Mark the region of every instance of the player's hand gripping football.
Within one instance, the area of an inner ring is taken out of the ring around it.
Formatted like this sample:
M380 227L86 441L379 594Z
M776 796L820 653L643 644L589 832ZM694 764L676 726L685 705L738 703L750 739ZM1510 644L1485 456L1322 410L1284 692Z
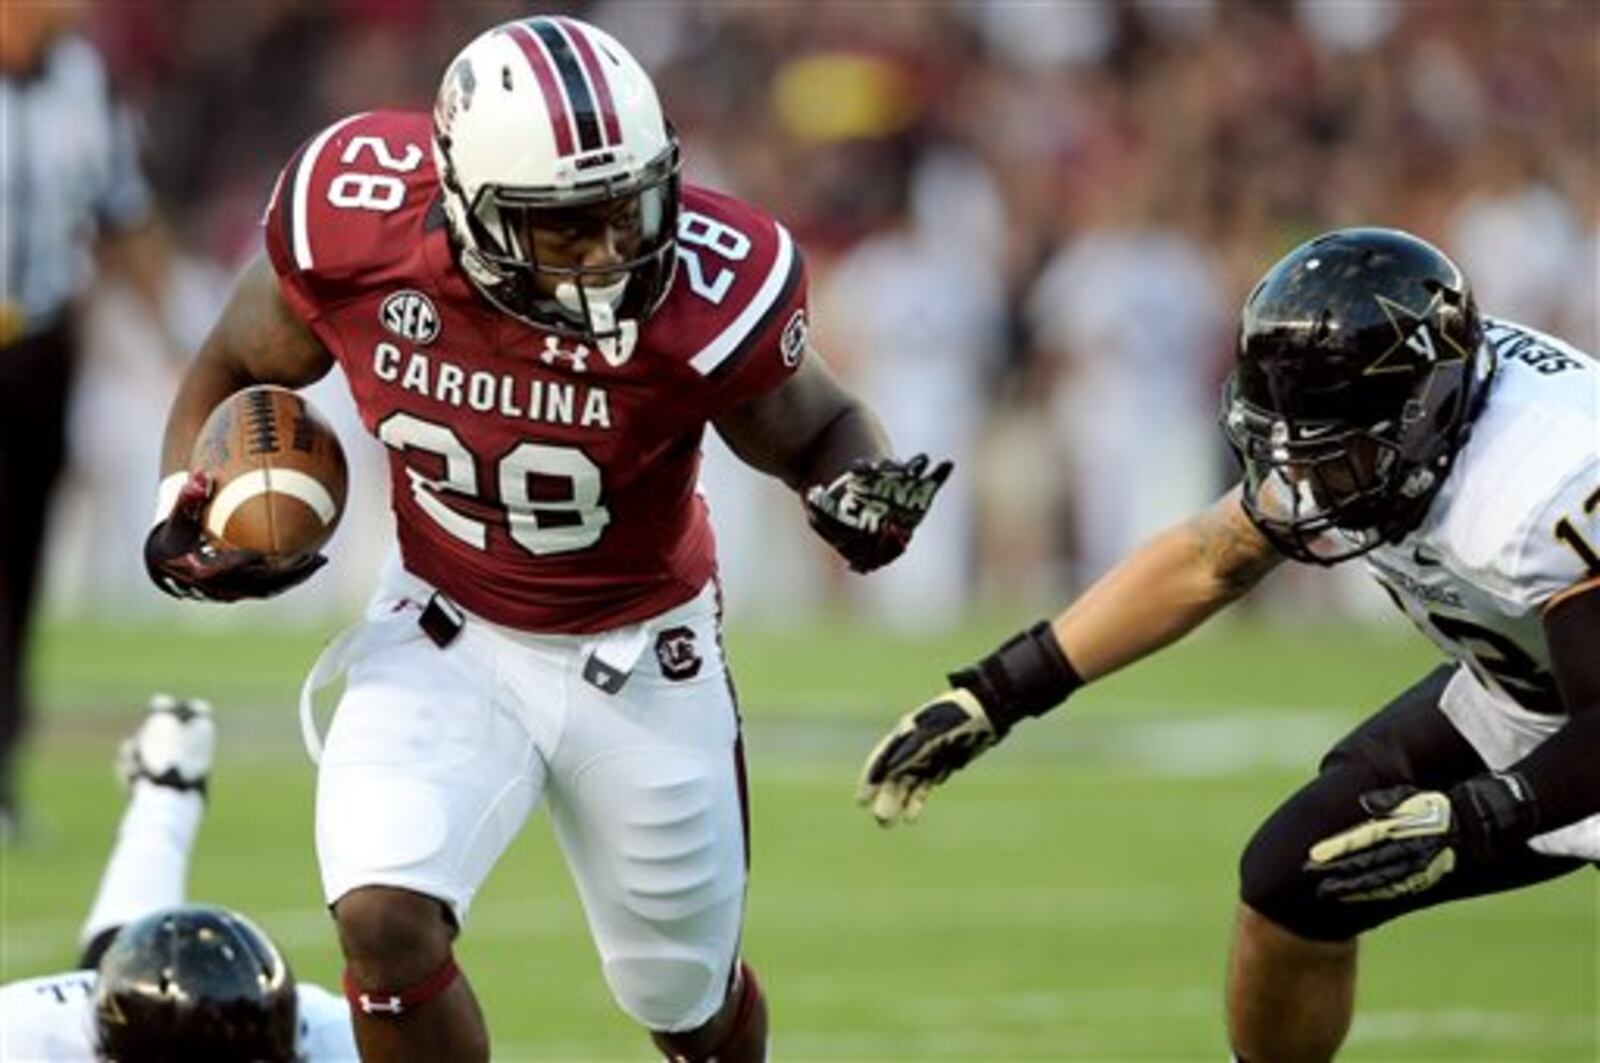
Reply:
M286 565L272 565L257 551L220 548L205 535L201 519L214 485L206 473L195 471L184 485L170 514L150 530L144 549L147 571L158 588L173 597L224 602L271 597L305 581L328 560L321 554L310 555Z
M1390 900L1434 888L1446 876L1464 863L1483 864L1512 841L1520 842L1533 832L1538 810L1526 785L1516 774L1490 773L1470 779L1446 792L1421 790L1405 785L1367 792L1360 803L1371 819L1321 840L1311 848L1305 870L1317 878L1317 896L1351 902Z
M1006 732L993 721L972 691L955 687L903 716L866 758L857 793L857 803L867 806L880 825L891 826L899 821L914 822L920 815L933 788L1000 740Z
M809 522L824 539L830 543L856 572L867 573L891 562L905 550L917 525L924 519L936 495L953 468L950 460L931 466L926 454L919 454L904 462L890 458L858 463L825 486L813 486L806 492L805 503Z

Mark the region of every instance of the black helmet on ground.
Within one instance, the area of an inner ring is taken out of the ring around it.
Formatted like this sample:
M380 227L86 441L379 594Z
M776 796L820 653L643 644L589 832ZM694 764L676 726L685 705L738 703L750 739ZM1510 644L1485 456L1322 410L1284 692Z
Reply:
M266 934L240 914L215 906L188 905L159 911L127 925L117 935L99 962L95 1004L99 1052L103 1059L126 1063L139 1061L269 1063L295 1060L298 1011L295 981L286 962Z

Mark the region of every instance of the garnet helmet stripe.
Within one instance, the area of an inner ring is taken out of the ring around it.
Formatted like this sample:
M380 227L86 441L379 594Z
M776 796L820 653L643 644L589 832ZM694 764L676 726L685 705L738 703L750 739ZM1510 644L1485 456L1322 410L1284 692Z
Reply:
M591 42L583 25L565 17L554 19L574 44L593 89L598 103L606 146L616 146L621 144L620 127L608 81Z
M563 157L574 154L573 134L569 109L551 62L537 38L523 22L511 26L506 32L519 47L528 61L544 97L550 118L557 154Z
M558 26L549 18L540 17L522 23L536 34L547 50L559 75L574 117L579 137L580 150L587 152L603 147L598 120L598 110L594 97L584 77L574 50Z

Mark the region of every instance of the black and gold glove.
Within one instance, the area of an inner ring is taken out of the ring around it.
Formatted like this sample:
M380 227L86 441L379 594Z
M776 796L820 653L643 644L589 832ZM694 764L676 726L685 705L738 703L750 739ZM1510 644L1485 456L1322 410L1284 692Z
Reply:
M1537 831L1538 806L1525 781L1516 773L1488 773L1471 778L1446 792L1421 790L1405 785L1367 792L1361 798L1362 807L1372 818L1320 841L1311 848L1305 870L1317 878L1317 896L1349 902L1385 901L1431 889L1463 863L1485 864L1512 844L1520 844Z
M884 827L917 820L933 788L1001 740L1020 719L1043 714L1063 700L1083 682L1066 657L1047 622L1041 622L1016 635L984 659L949 676L952 688L902 716L869 754L862 771L856 797Z

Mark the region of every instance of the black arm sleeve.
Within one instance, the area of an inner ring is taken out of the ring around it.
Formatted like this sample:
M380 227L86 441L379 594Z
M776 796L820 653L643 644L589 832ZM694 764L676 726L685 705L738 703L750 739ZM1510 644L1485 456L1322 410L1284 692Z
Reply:
M1539 810L1539 831L1550 831L1600 812L1600 774L1594 767L1600 760L1600 582L1585 590L1562 599L1545 611L1544 626L1556 683L1570 718L1568 724L1509 769L1522 776L1536 797Z

